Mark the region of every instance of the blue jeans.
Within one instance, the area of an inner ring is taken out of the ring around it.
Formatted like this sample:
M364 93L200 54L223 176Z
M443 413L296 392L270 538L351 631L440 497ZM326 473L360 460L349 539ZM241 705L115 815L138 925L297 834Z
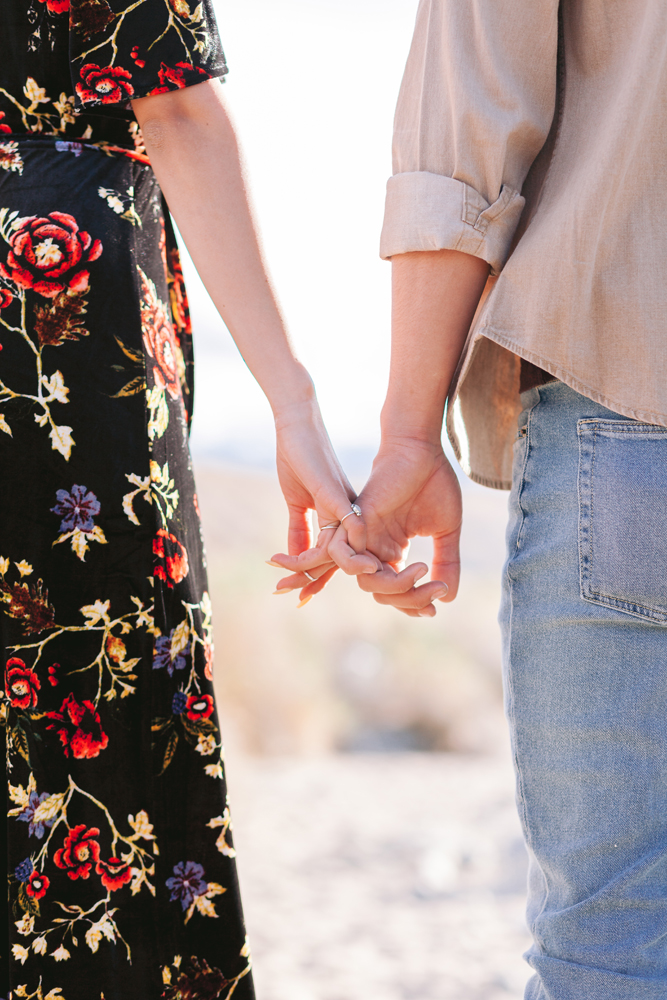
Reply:
M526 957L535 972L527 987L525 1000L667 1000L667 429L625 419L558 382L525 392L516 445L501 623L503 638L506 703L517 775L517 801L530 858L528 922L534 941Z

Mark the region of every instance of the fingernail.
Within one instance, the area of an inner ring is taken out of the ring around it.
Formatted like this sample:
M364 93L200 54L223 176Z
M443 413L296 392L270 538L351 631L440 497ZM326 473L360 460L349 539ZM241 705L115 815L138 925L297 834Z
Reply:
M426 567L421 567L417 572L415 579L415 581L421 580L428 572L428 568Z
M264 562L266 563L266 565L277 568L285 568L278 563L273 560L268 560Z
M448 588L445 586L436 591L432 596L432 600L436 600L441 598L445 596L448 592Z
M419 616L422 617L433 617L435 613L435 609L424 609L419 612Z
M376 566L374 567L368 567L370 568L363 570L363 574L373 575L378 572L378 567Z
M309 595L301 600L297 605L297 608L301 608L305 606L312 598L313 595Z
M274 591L272 595L278 595L291 593L294 589L300 589L297 587L285 587L283 588L279 588Z

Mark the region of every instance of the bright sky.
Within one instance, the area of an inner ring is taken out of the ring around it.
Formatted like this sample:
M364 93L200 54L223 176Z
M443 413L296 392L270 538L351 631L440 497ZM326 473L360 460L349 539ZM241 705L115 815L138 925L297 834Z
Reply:
M391 172L391 136L394 107L412 33L417 0L215 0L218 22L230 69L226 85L248 161L255 200L270 266L300 355L315 379L324 415L335 445L344 453L356 449L368 452L378 440L378 419L387 379L389 344L389 265L377 257L386 181ZM197 359L197 395L192 447L196 454L265 463L273 453L272 421L268 404L244 365L191 266L186 270L194 317Z

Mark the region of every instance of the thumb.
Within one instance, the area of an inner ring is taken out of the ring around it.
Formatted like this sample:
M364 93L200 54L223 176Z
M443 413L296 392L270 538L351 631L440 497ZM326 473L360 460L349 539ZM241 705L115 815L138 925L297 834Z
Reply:
M440 599L445 603L453 601L457 595L460 577L460 554L459 550L460 534L460 525L452 532L434 537L434 546L431 579L445 582L448 588L446 596Z

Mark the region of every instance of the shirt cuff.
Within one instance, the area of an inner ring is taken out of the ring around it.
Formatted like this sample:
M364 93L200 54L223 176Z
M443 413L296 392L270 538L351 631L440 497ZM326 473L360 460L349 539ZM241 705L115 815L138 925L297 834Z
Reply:
M491 205L473 188L463 182L447 176L425 172L407 172L394 175L388 182L384 223L381 237L380 256L384 259L407 252L447 249L457 250L486 260L491 266L493 275L499 273L505 263L525 202L522 195L503 184L498 198Z

